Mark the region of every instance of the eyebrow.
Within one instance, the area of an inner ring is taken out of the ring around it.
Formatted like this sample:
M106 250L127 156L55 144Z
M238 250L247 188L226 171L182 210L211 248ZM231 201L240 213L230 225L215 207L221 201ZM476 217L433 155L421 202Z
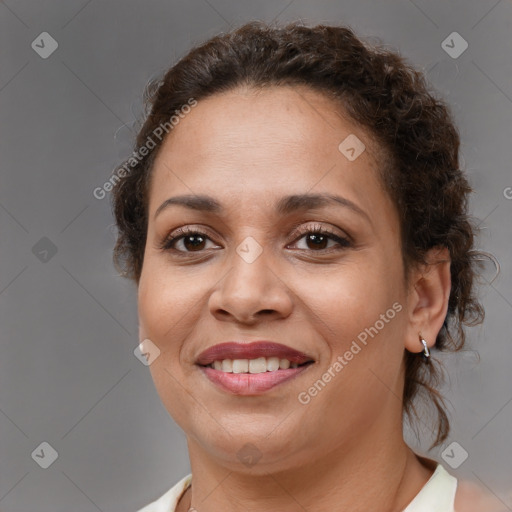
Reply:
M320 194L307 193L286 196L281 198L276 205L276 213L283 215L288 215L296 212L319 209L331 205L339 205L347 208L364 217L371 223L371 221L367 213L357 205L346 198L337 195L329 194ZM154 219L164 210L174 205L184 207L189 209L217 214L221 214L225 209L217 200L210 196L204 195L182 195L166 199L157 209L154 215Z

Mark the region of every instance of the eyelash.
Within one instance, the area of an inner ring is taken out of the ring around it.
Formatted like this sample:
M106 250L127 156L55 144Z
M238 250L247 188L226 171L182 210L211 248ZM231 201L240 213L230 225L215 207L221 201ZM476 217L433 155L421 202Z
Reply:
M314 225L300 230L296 233L297 237L294 240L295 243L306 235L310 234L326 236L338 243L340 247L337 248L333 247L317 250L307 249L299 249L303 251L308 250L317 253L328 253L345 249L352 246L351 241L347 238L338 235L332 231L319 225ZM180 240L187 236L193 236L198 235L210 240L206 233L195 228L184 227L182 228L178 228L173 234L173 236L167 236L159 245L159 249L165 251L171 251L182 256L190 254L199 253L205 251L184 251L175 249L173 245Z

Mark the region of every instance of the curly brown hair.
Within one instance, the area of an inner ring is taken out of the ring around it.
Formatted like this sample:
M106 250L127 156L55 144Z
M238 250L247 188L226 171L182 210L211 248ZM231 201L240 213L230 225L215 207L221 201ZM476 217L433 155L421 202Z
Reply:
M349 27L319 25L310 28L297 23L281 26L252 22L229 33L218 35L192 50L164 74L163 79L150 82L145 95L148 115L136 138L134 153L139 155L137 161L130 159L130 171L126 172L126 161L117 169L112 201L118 232L114 253L115 267L138 284L142 269L147 230L148 191L152 165L165 137L158 141L149 152L140 151L158 127L168 122L170 117L192 98L197 100L244 85L256 88L285 85L303 85L322 93L340 104L349 117L367 129L389 157L381 169L382 182L399 212L404 269L424 262L428 250L435 247L448 247L451 259L451 290L446 318L434 344L438 350L460 350L465 342L464 325L475 325L483 320L484 312L475 295L476 260L479 253L473 249L475 228L467 213L467 202L471 188L459 166L459 136L447 105L430 91L424 76L395 52L361 41ZM415 354L405 351L405 383L402 410L410 420L418 415L412 399L425 392L437 411L437 430L432 448L448 438L449 422L444 401L438 389L443 373L438 361L426 364Z

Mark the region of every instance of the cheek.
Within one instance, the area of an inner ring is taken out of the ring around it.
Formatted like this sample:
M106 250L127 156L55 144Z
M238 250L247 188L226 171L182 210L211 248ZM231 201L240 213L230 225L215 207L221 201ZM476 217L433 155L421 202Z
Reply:
M201 295L201 287L197 286L197 281L191 276L185 277L176 273L170 273L169 268L150 257L145 261L138 289L138 304L139 323L146 338L153 336L161 342L173 337L173 327L179 328L182 321L191 310L193 306L199 299Z
M324 401L343 404L347 411L371 423L372 410L378 411L390 395L389 389L395 389L399 393L398 385L404 347L403 336L406 321L402 271L399 265L388 265L386 258L361 258L356 265L348 265L320 278L301 280L301 297L308 297L306 304L309 310L309 317L326 347L325 357L321 364L323 374L322 381L333 382L323 394L323 399L318 400L315 406L321 408ZM365 409L361 409L361 403L365 403ZM318 292L313 293L313 285ZM310 283L307 288L304 281Z
M182 286L183 282L174 287L169 284L175 282L147 259L139 283L138 294L139 340L149 339L160 349L160 354L151 364L149 368L155 388L162 402L178 425L185 429L191 428L188 424L188 412L190 404L187 398L191 392L181 374L180 363L181 340L186 337L187 325L183 320L190 311L190 292L194 287Z
M297 278L298 295L303 298L312 318L320 317L326 326L330 327L330 337L339 337L340 341L346 341L355 337L366 328L372 326L379 320L381 315L385 315L385 320L395 317L397 307L386 316L386 312L392 308L394 303L403 301L403 293L399 276L399 271L374 258L368 258L369 261L360 261L355 265L348 264L326 274L305 278ZM386 326L391 326L391 322L385 322ZM382 320L378 325L380 328Z
M311 304L312 318L326 347L325 358L321 361L319 373L302 390L301 398L308 401L309 418L323 418L325 432L332 432L333 439L342 432L342 438L348 438L354 434L354 424L360 429L372 428L379 414L394 413L399 406L396 398L400 393L400 380L403 349L402 334L406 323L401 295L391 287L387 288L377 281L378 276L369 272L362 275L358 273L326 281L319 298ZM341 412L338 416L326 414L326 408L330 408L335 403Z
M182 378L188 376L193 370L192 366L194 353L189 342L201 329L201 325L207 315L205 307L208 294L214 282L203 271L200 276L192 267L181 271L174 270L160 258L149 257L145 261L138 289L139 340L149 338L158 348L161 354L149 367L157 387L162 386L170 392L179 391ZM175 382L170 376L179 376ZM208 333L212 332L210 325Z

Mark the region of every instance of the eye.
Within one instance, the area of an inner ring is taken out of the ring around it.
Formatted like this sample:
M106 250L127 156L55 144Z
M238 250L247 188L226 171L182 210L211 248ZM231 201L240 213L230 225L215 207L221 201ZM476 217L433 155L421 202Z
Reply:
M205 249L217 247L205 233L194 228L186 227L178 229L168 236L164 240L160 245L159 248L163 250L172 250L183 253L200 252ZM207 247L207 242L213 243L213 247Z
M296 239L296 243L305 238L304 243L305 247L298 247L302 250L311 250L314 252L319 252L324 251L331 252L332 249L337 250L341 250L351 246L351 243L348 238L339 235L324 227L317 225L313 226L310 226L300 231L300 238Z
M176 230L171 234L165 238L159 246L161 250L179 253L200 253L207 249L218 248L206 233L195 228L186 226ZM343 249L351 246L350 240L326 228L319 225L302 228L299 232L299 238L296 238L294 244L296 244L303 239L305 246L297 248L301 250L309 250L315 252L330 252Z

